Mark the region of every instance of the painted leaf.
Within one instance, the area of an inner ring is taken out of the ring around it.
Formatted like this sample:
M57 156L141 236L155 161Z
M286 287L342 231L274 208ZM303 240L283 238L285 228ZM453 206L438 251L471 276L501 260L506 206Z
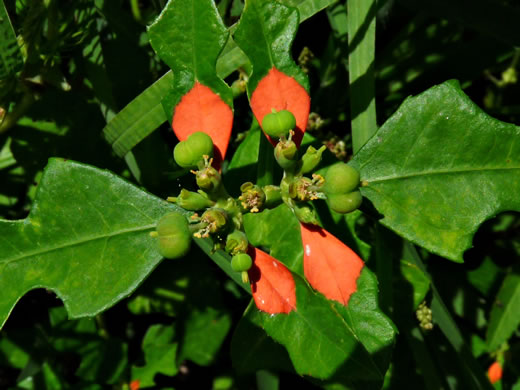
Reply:
M359 383L361 387L369 383L380 386L379 373L384 373L388 367L395 331L391 322L381 311L378 306L378 286L376 278L367 267L363 267L357 281L357 291L351 295L348 306L338 302L326 299L323 295L311 289L303 280L303 248L300 224L287 205L283 204L275 208L257 213L244 215L244 226L249 240L252 245L270 248L270 254L282 262L292 271L296 287L297 309L285 316L274 316L249 308L240 324L246 328L259 327L265 330L275 341L282 344L287 350L296 371L301 375L310 375L325 379L327 385L342 383ZM253 340L247 338L248 333L239 332L232 344L233 360L249 359L250 345L256 342L265 343L261 338ZM377 369L363 379L356 379L359 361L364 361L363 354L365 350L370 354L371 363L362 363L367 368L375 363ZM346 347L353 344L357 345L353 350ZM279 222L283 220L283 229Z
M295 138L295 142L300 143L306 128L310 107L309 87L307 77L291 58L291 45L295 36L299 21L298 11L275 1L257 0L247 0L242 16L234 36L236 42L249 58L252 64L253 71L248 82L248 94L253 112L260 125L264 116L273 108L277 110L286 109L291 111L295 115L297 126Z
M261 250L250 246L249 254L253 260L253 266L248 272L253 298L258 309L270 314L289 313L296 309L296 304L295 283L291 272L280 262Z
M319 228L313 225L301 224L301 231L304 254L304 273L306 278L312 287L323 294L328 298L347 305L351 296L357 289L357 279L358 279L364 264L357 254L334 236L322 228Z
M228 39L229 33L224 25L212 0L170 0L154 23L149 28L150 43L159 56L173 70L173 87L169 94L163 98L162 102L166 115L172 122L173 130L180 140L184 140L194 131L202 131L211 136L218 150L216 157L217 161L224 158L232 128L233 117L232 108L233 96L230 88L216 73L216 61Z
M347 307L326 299L323 295L315 292L298 275L294 275L298 308L285 315L272 315L258 310L251 304L241 321L247 323L242 326L263 328L275 341L286 347L296 372L301 375L306 375L322 380L322 384L331 386L341 384L350 388L380 388L388 362L388 354L393 343L394 331L385 316L379 312L379 317L374 317L374 305L378 305L372 288L377 289L377 282L368 269L364 268L360 280L363 291L356 300ZM239 342L235 342L235 360L240 356ZM250 341L246 339L240 344L248 346ZM386 356L384 365L380 360L381 356ZM247 354L247 348L243 348L242 352ZM358 292L351 297L353 302Z
M231 134L233 119L233 113L230 107L216 94L209 88L196 81L194 86L181 100L175 108L172 123L172 128L180 141L184 141L194 132L201 131L207 134L212 138L215 148L215 158L217 162L221 161L225 155Z
M0 220L0 290L0 325L3 325L17 300L31 289L44 287L53 291L62 299L70 317L92 316L106 309L131 293L162 259L155 242L149 235L160 217L169 211L181 209L149 194L109 172L75 162L52 159L44 171L30 214L26 219L14 221Z
M434 87L416 97L407 99L397 111L378 131L356 155L351 163L360 171L362 180L368 185L361 187L362 194L371 200L376 208L384 217L380 222L405 238L431 251L454 261L462 262L462 253L471 246L473 235L482 222L505 210L520 211L520 128L491 118L480 109L462 92L458 83L451 81Z
M273 67L263 79L261 80L251 96L250 102L252 110L258 122L261 124L264 116L272 112L272 108L277 111L286 110L292 112L296 119L296 123L295 134L293 139L299 146L306 128L310 107L310 97L306 90L293 78L281 72ZM277 142L268 137L273 144Z

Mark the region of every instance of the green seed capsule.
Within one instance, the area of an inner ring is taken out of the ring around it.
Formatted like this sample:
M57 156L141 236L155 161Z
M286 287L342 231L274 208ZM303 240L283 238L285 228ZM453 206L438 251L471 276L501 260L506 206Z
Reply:
M246 271L250 269L252 265L252 260L250 256L248 254L244 253L240 253L232 257L231 264L232 269L237 272L241 272Z
M294 116L290 111L286 110L282 110L277 113L274 109L273 112L265 115L262 121L262 128L266 134L272 137L279 138L282 136L287 136L290 130L294 129L296 126L296 120Z
M359 171L344 163L338 163L331 166L327 171L325 175L325 182L323 190L328 194L345 194L354 190L358 187L360 180Z
M173 259L181 257L185 255L189 251L191 243L192 237L188 227L188 223L185 217L178 213L173 212L163 216L159 221L156 228L159 246L159 251L162 256L166 258Z
M211 157L213 154L213 143L211 137L205 133L201 132L195 132L189 136L186 140L178 143L174 149L174 159L178 165L184 168L196 168L199 162L203 160L203 156L206 155Z
M340 214L345 214L353 211L357 209L361 205L362 201L362 197L360 191L353 191L353 192L342 194L328 194L328 203L331 209Z

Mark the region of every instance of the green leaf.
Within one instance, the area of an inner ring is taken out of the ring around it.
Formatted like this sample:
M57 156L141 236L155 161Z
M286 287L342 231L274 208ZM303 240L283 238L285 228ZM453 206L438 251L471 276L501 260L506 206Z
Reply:
M261 369L268 369L278 371L295 372L287 352L280 344L275 342L263 329L247 320L244 316L238 324L233 335L231 346L231 356L233 363L233 367L241 374L254 373Z
M486 336L486 341L490 352L496 351L501 345L509 339L520 324L520 317L518 314L518 309L520 306L520 276L517 272L513 271L506 276L498 293L491 312L490 319Z
M3 325L17 300L31 289L44 287L53 290L63 301L70 317L92 316L106 309L131 293L162 259L155 242L149 235L159 218L168 211L180 209L146 193L111 173L78 163L52 159L43 174L30 214L25 220L13 221L0 221L0 273L4 276L0 282L3 293L0 299L0 324Z
M224 172L223 178L226 188L232 195L236 195L240 194L240 185L248 181L255 182L256 176L260 141L263 136L258 125L253 125L249 131L246 137L241 143L236 150L231 161Z
M299 12L299 18L301 23L315 14L320 11L337 2L339 0L284 0L280 2L284 4L284 5L297 8Z
M301 239L300 226L299 222L292 212L285 204L281 205L271 210L265 210L260 213L251 213L245 214L243 219L245 232L251 244L257 247L266 247L270 248L270 255L284 263L290 270L303 276L303 247ZM280 221L284 221L283 229L280 229Z
M170 376L174 376L179 370L175 364L175 360L177 348L177 343L173 342L174 332L173 326L153 325L148 328L142 343L142 349L144 353L146 365L142 366L132 366L132 380L139 380L141 388L155 386L154 378L155 374L160 373Z
M217 8L212 0L170 0L154 23L148 29L150 43L159 56L173 70L173 89L163 100L163 107L167 117L170 121L173 110L185 94L190 91L196 81L208 87L214 92L218 94L225 103L232 107L233 97L230 87L216 74L216 61L228 38L229 34L219 15Z
M191 250L189 262L184 262L180 273L188 276L189 280L186 290L186 299L179 312L179 320L177 324L176 332L179 339L179 348L177 360L181 364L186 358L202 366L206 366L213 363L231 327L231 316L229 311L223 303L222 287L217 283L217 279L205 255L200 251Z
M372 201L377 210L384 216L382 223L403 237L453 261L462 262L462 253L471 246L472 236L482 222L505 210L520 210L520 130L516 126L498 121L482 112L461 90L456 82L447 82L430 89L418 96L407 99L392 117L383 125L354 158L353 164L361 173L361 178L366 185L361 188L362 194Z
M162 124L166 121L166 116L160 102L161 100L171 88L173 77L171 72L168 72L132 101L109 122L102 131L105 138L112 146L116 154L121 157L123 156L142 140Z
M400 270L403 277L406 281L410 283L413 291L413 309L417 309L419 305L424 299L429 290L430 286L429 280L419 268L415 264L405 260L400 260Z
M375 74L374 70L375 50L375 36L377 4L376 0L349 0L347 4L348 10L347 15L349 60L348 65L350 88L350 103L352 127L353 148L355 154L377 130L375 99Z
M280 71L294 78L308 91L309 83L306 75L293 61L290 48L291 44L295 37L299 22L299 17L297 9L288 7L274 1L260 0L246 0L245 8L234 35L235 40L250 60L253 66L253 72L250 76L248 83L248 91L249 97L260 81L269 71L274 66Z
M20 70L23 65L23 60L11 22L3 1L0 1L0 81L14 74Z

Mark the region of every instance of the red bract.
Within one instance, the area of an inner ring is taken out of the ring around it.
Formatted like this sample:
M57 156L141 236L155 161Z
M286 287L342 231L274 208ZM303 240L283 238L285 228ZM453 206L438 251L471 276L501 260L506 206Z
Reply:
M310 97L306 90L293 78L281 72L273 67L263 79L259 82L252 95L250 101L251 108L260 126L264 116L272 112L273 107L276 111L285 110L292 112L296 119L296 127L293 139L299 147L304 133L306 129L310 108ZM268 137L272 144L275 145L275 141Z
M231 134L233 121L233 113L231 109L221 98L208 87L197 82L195 84L189 92L185 94L175 108L172 120L172 127L174 132L180 141L184 141L194 132L201 131L209 135L212 139L215 147L214 156L217 165L224 159Z
M357 290L357 280L360 274L364 264L360 257L346 245L334 236L322 228L313 225L301 224L301 234L304 251L304 273L306 278L312 287L323 294L327 298L341 303L347 305L351 295Z
M288 313L296 309L296 300L295 283L292 274L283 264L266 253L254 247L250 247L248 252L253 260L253 266L248 272L249 277L251 284L251 290L256 305L258 309L271 314Z
M502 377L503 371L501 366L499 362L495 361L496 362L492 363L488 369L488 376L491 383L493 384L499 381Z

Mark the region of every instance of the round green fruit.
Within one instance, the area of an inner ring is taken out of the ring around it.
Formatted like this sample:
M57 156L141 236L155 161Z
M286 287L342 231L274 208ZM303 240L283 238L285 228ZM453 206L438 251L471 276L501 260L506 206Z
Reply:
M178 165L184 168L196 168L199 162L203 160L204 155L213 156L213 143L211 137L205 133L201 132L195 132L188 137L187 140L179 142L174 149L174 159Z
M345 194L355 190L359 186L360 176L358 171L345 163L338 163L331 166L327 171L325 175L325 183L323 189L326 194Z
M176 212L172 212L163 216L157 224L156 228L159 246L159 251L162 256L166 258L173 259L181 257L188 253L191 243L192 238L186 218L182 215Z
M233 256L231 262L231 266L233 270L237 272L241 272L246 271L250 269L252 265L252 260L250 256L248 254L244 253L240 253L238 254Z
M290 130L294 129L296 126L296 120L294 116L290 111L286 110L282 110L278 112L273 110L273 112L265 115L262 121L262 128L266 134L272 137L279 138L282 136L287 136Z
M353 191L353 192L341 194L327 194L329 207L336 212L341 214L345 214L353 211L359 208L362 202L362 197L360 191Z

